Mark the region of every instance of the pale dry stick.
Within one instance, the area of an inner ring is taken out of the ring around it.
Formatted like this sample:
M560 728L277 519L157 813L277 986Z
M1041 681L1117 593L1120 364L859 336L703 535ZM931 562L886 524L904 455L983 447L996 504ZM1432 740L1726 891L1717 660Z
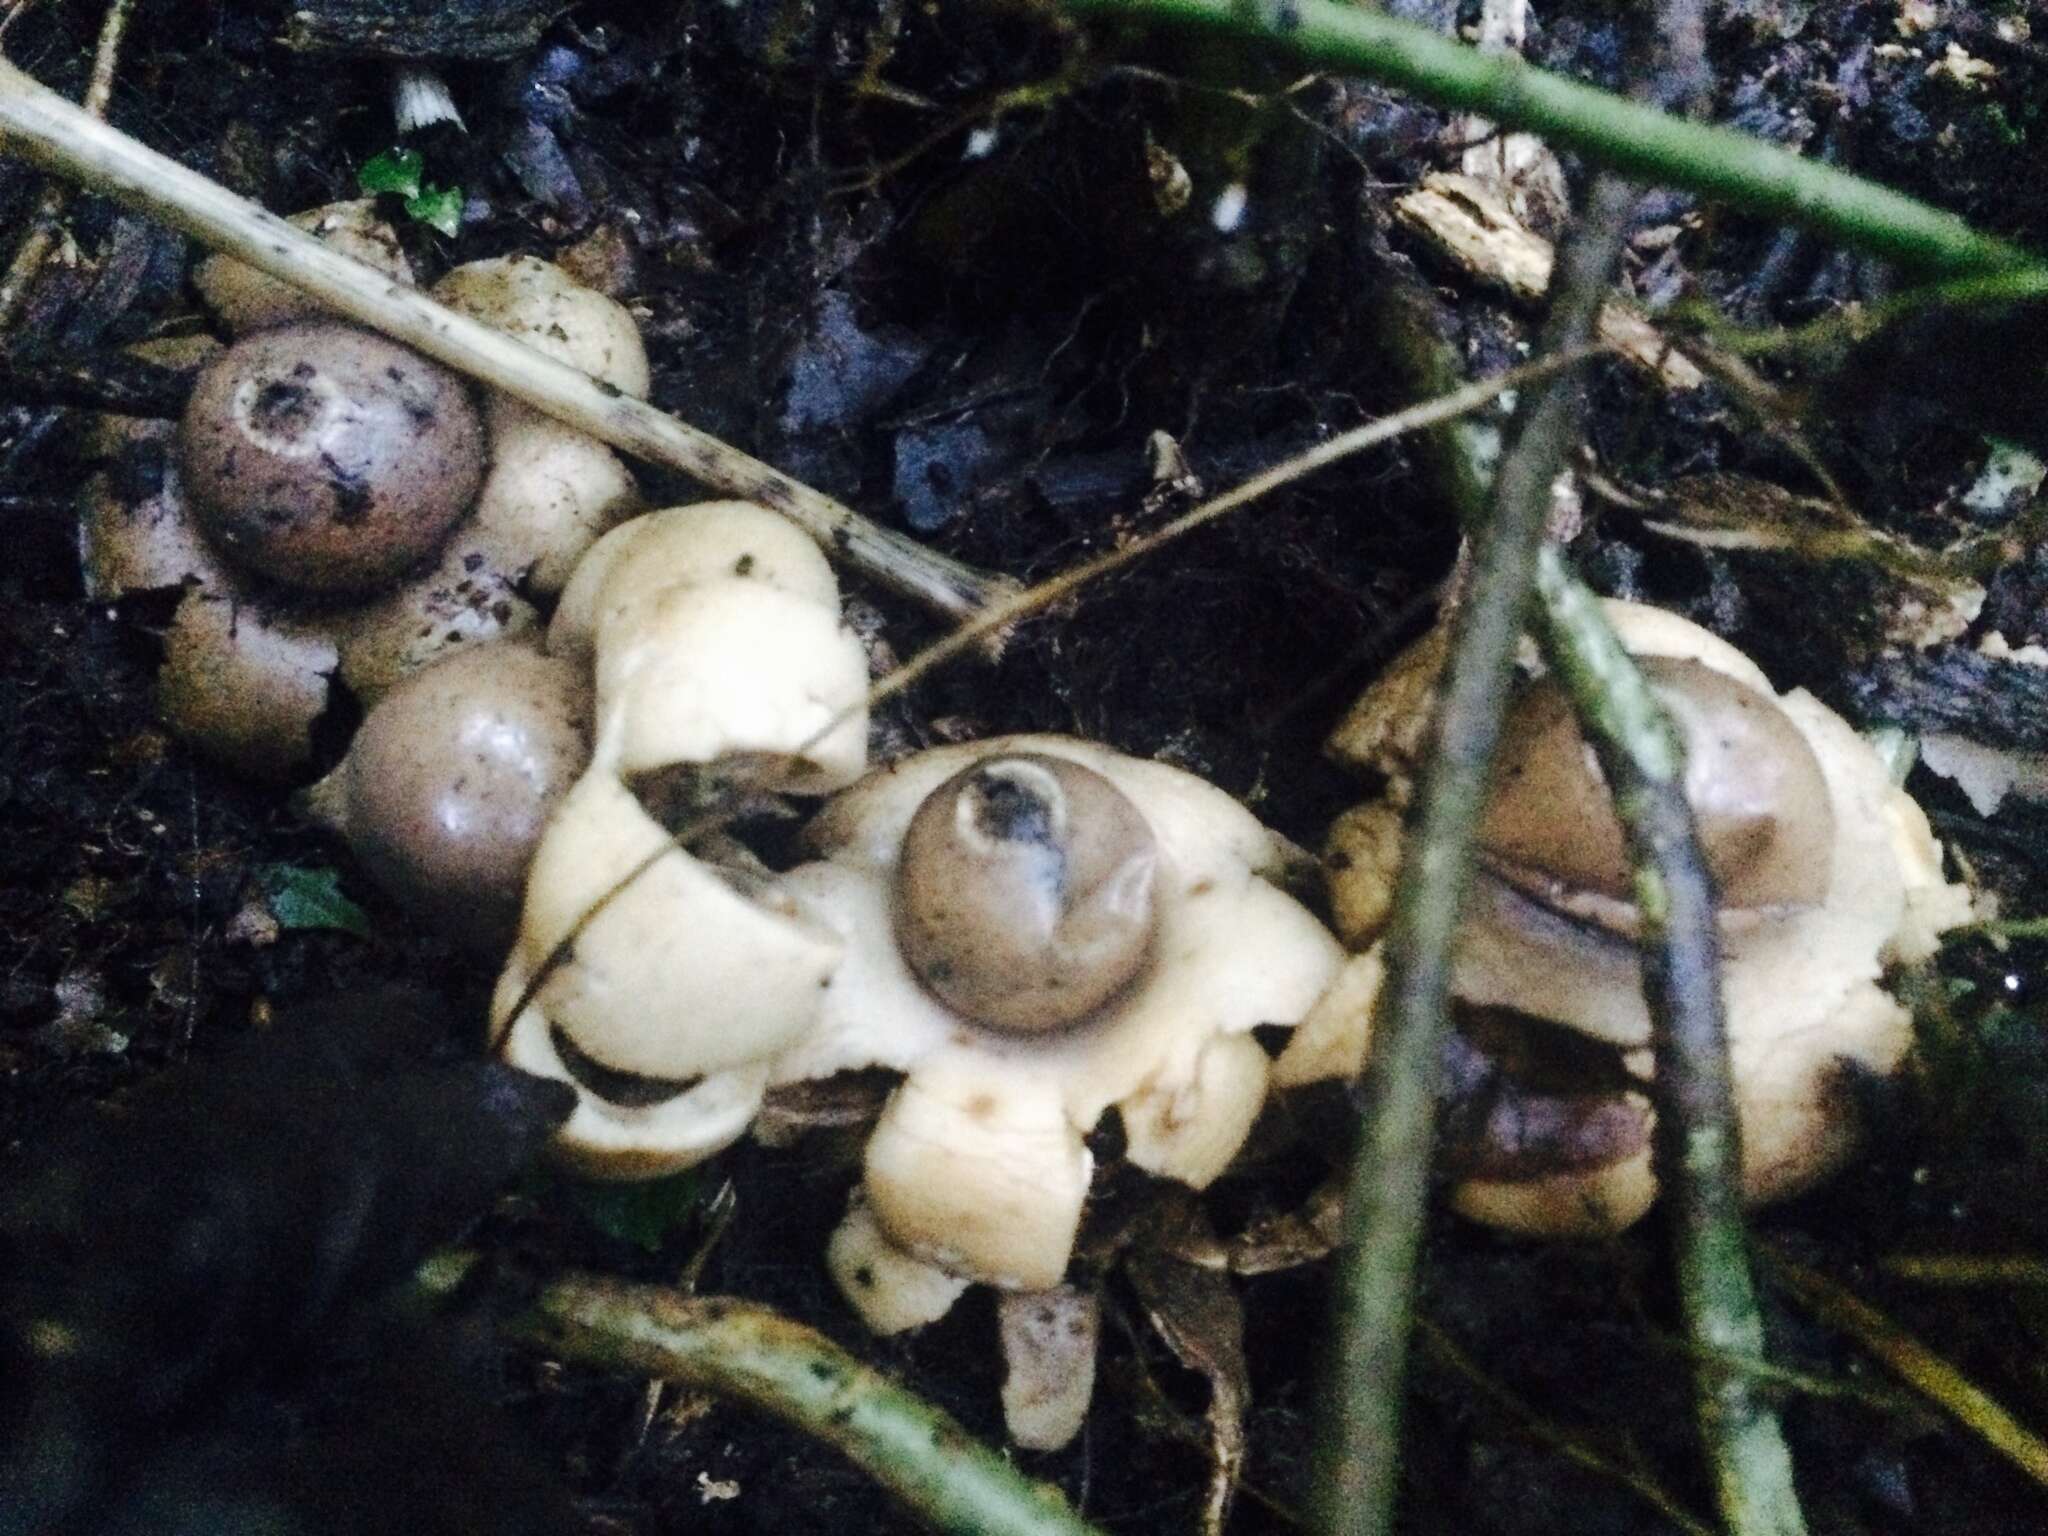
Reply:
M925 649L872 685L859 709L869 709L908 690L927 675L1022 620L1047 609L1087 585L1236 510L1323 467L1403 435L1454 421L1509 391L1520 389L1609 350L1604 344L1567 350L1486 380L1472 383L1339 435L1254 476L1127 545L1085 561L1009 597ZM674 831L667 844L647 855L581 913L543 959L507 1013L488 1028L490 1047L494 1051L593 922L641 877L672 852L717 828L723 818L712 812ZM837 713L794 751L799 757L846 725L854 710Z
M0 153L12 154L150 216L313 296L329 307L633 456L673 468L724 494L759 503L783 515L859 573L954 620L972 619L1000 606L1021 589L1015 580L978 570L884 528L816 490L640 399L636 399L335 251L209 179L105 124L0 60Z
M59 179L45 186L28 224L28 230L0 283L0 333L4 333L12 324L21 305L55 243L57 232L70 200L70 187ZM91 74L81 103L83 111L95 118L104 118L111 99L121 47L135 0L112 0L105 14L98 40Z

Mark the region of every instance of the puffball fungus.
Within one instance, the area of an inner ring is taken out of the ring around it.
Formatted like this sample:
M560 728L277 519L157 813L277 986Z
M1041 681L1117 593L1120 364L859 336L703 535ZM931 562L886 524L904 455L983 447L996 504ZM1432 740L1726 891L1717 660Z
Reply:
M867 667L859 642L840 622L836 582L813 542L775 514L749 504L713 503L651 513L601 539L572 577L549 637L551 653L591 665L597 681L597 741L591 765L548 824L530 871L519 937L499 985L495 1015L509 1018L501 1049L512 1064L574 1085L579 1106L556 1142L561 1155L584 1171L610 1178L654 1177L699 1162L741 1136L765 1094L772 1059L811 1028L842 949L836 935L806 916L767 870L714 856L707 840L683 848L647 800L713 800L723 788L808 795L847 784L865 768Z
M223 351L205 338L137 348L157 361L207 359L180 424L109 419L98 431L102 470L88 483L82 541L88 591L103 599L149 589L186 589L167 633L158 707L168 726L205 752L246 772L284 778L304 769L336 676L367 706L452 647L537 631L540 619L527 595L556 592L581 552L639 505L630 475L606 446L494 394L479 412L465 383L407 349L323 315L314 303L239 263L216 257L204 262L195 281L239 340ZM443 284L472 298L472 313L601 373L619 388L645 390L647 367L630 315L543 261L517 259L518 283L498 280L504 262L455 269ZM412 280L393 234L360 203L300 214L295 222L401 281Z
M876 1066L904 1073L867 1142L862 1187L831 1256L835 1279L872 1328L890 1332L941 1316L964 1280L1016 1291L1047 1291L1065 1274L1094 1167L1084 1139L1112 1106L1120 1112L1133 1165L1199 1189L1219 1175L1242 1144L1265 1099L1268 1059L1249 1031L1301 1019L1339 966L1342 954L1326 929L1275 884L1288 848L1233 799L1195 776L1068 737L1020 736L927 750L877 772L826 804L806 832L818 860L783 875L780 889L845 947L814 1026L774 1062L778 1085ZM894 1250L889 1264L872 1262L877 1243Z
M1604 609L1686 741L1687 783L1706 859L1720 889L1723 999L1740 1129L1745 1197L1756 1204L1801 1193L1848 1158L1858 1135L1846 1072L1893 1073L1910 1047L1910 1015L1880 984L1886 966L1927 958L1943 930L1969 917L1968 893L1942 878L1941 853L1916 802L1892 783L1879 756L1838 716L1803 690L1780 696L1750 659L1699 627L1657 609L1610 600ZM1453 1204L1485 1223L1532 1233L1603 1233L1629 1226L1653 1203L1648 1100L1638 1087L1652 1067L1623 837L1597 765L1555 680L1533 680L1509 710L1500 765L1479 836L1480 865L1452 979L1462 1050L1485 1061L1500 1095ZM1384 911L1389 864L1375 853L1373 821L1350 821L1332 838L1332 895L1347 941L1365 950L1348 968L1343 1005L1319 1008L1274 1067L1286 1084L1354 1074L1362 1067L1381 973L1376 930L1356 916ZM1387 722L1368 707L1339 729L1332 752L1398 772ZM1582 1058L1563 1080L1537 1083L1544 1055ZM1604 1047L1604 1082L1584 1075Z
M342 836L374 879L402 906L473 949L502 954L516 930L526 873L547 818L579 776L590 755L591 688L587 670L518 642L497 642L454 652L402 681L368 713L340 766L306 793L310 811Z
M233 344L202 368L180 422L179 460L200 531L230 559L256 575L314 592L364 592L389 581L433 554L474 500L484 469L483 428L461 382L443 368L380 336L340 323L314 322L252 334Z

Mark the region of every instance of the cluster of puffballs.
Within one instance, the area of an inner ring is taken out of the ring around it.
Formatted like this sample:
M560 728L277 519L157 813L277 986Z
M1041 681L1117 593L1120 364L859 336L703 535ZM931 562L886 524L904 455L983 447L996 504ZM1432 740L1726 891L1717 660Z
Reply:
M305 295L226 256L201 263L194 282L228 340L204 333L146 342L134 350L149 361L197 371L177 420L106 416L96 425L80 532L87 592L107 600L153 591L175 596L156 685L159 714L173 734L240 772L277 781L302 777L315 759L321 727L353 706L369 713L350 763L311 797L317 814L348 833L364 863L398 898L472 946L501 948L517 913L517 887L547 802L572 782L588 749L588 686L579 669L540 654L543 611L591 544L643 507L633 477L609 447L497 392L484 392L412 350L334 317ZM513 256L459 265L434 285L434 297L630 394L645 395L650 372L631 313L544 260ZM308 210L291 222L399 284L415 278L393 231L365 199Z
M304 777L337 680L367 711L344 758L306 797L400 905L480 953L502 960L492 1044L510 1062L576 1090L559 1155L595 1178L648 1179L696 1165L758 1126L779 1096L879 1072L890 1082L826 1263L849 1304L882 1334L932 1323L977 1283L998 1291L1008 1424L1020 1444L1053 1448L1077 1431L1093 1384L1095 1293L1069 1277L1097 1172L1090 1139L1113 1112L1128 1166L1200 1190L1230 1167L1274 1092L1356 1075L1366 1058L1406 780L1428 713L1436 650L1425 644L1364 698L1331 747L1391 789L1339 821L1323 860L1335 932L1289 892L1312 862L1223 791L1186 772L1064 736L1006 736L869 763L867 651L844 623L836 577L815 543L767 509L729 501L643 512L630 476L604 446L314 309L294 291L216 257L198 285L231 338L154 343L156 359L201 363L180 422L108 421L86 503L84 565L96 595L175 591L159 691L166 724L203 750L254 773ZM1845 1071L1897 1069L1909 1021L1882 981L1968 912L1920 812L1846 723L1805 694L1778 695L1751 661L1698 627L1653 609L1610 603L1609 611L1690 747L1688 786L1723 902L1724 987L1750 1198L1796 1194L1842 1162L1855 1138ZM1558 687L1532 668L1509 714L1504 763L1481 832L1482 876L1455 965L1461 1047L1488 1084L1453 1197L1475 1219L1541 1234L1617 1231L1650 1205L1648 1047L1623 842L1602 780ZM521 257L457 267L435 294L634 395L647 389L647 362L629 313L542 261ZM412 280L396 242L364 203L302 214L300 224L399 281ZM803 816L799 857L775 867L729 825L735 804ZM1602 1066L1582 1083L1539 1059L1563 1035ZM1253 1030L1291 1028L1274 1051Z

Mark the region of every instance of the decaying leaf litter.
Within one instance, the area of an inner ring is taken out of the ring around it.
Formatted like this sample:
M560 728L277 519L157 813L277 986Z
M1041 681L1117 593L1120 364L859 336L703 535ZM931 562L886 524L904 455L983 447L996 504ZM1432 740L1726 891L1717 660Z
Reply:
M1085 86L1063 82L1067 44L1033 17L791 9L684 16L665 34L593 9L508 66L451 66L471 136L427 142L432 172L475 202L452 254L575 248L648 309L663 405L861 507L900 505L908 523L985 567L1038 576L1172 515L1191 489L1146 461L1145 434L1164 429L1208 490L1415 396L1389 357L1379 306L1413 305L1481 371L1513 357L1521 324L1387 229L1386 189L1445 167L1435 115L1373 88L1222 75L1199 43L1154 44ZM23 525L7 667L28 728L10 738L9 808L22 824L7 988L10 1146L70 1097L110 1087L276 1003L438 962L454 991L451 1030L482 983L384 917L369 946L284 924L262 945L270 865L330 868L337 854L255 793L194 765L149 727L147 611L109 616L72 598L62 418L27 408L9 426L7 492ZM1355 791L1314 754L1328 720L1423 616L1456 537L1416 455L1398 446L1270 500L1020 634L1003 664L940 673L901 710L910 738L1047 725L1203 768L1308 843ZM2040 69L2026 42L1956 21L1956 45L1993 72L1941 70L1952 34L1891 7L1744 8L1716 18L1717 113L2039 242L2039 198L2014 142ZM1791 446L1721 394L1661 399L1617 373L1600 376L1590 430L1599 482L1629 497L1685 473L1741 474L1813 494L1816 456L1864 524L1935 549L1969 533L1991 548L1988 618L2016 649L2033 637L2024 504L1977 508L1964 493L1987 453L1959 389L1879 389L1987 344L1967 321L1935 316L1943 345L1878 353L1812 395ZM1803 1259L1868 1282L1858 1263L1908 1249L2027 1251L2031 1060L2025 952L1969 947L1929 994L1936 1094L1878 1105L1901 1139L1834 1191L1765 1225ZM1652 1235L1593 1251L1508 1247L1445 1223L1431 1240L1431 1319L1543 1419L1700 1508ZM144 11L130 36L129 127L281 210L339 195L388 138L377 65L340 79L277 50L253 14L178 37ZM1879 659L1897 594L1860 563L1807 564L1639 535L1596 491L1581 564L1602 585L1685 607L1753 646L1779 681L1923 725L1901 676L2004 673L1949 650ZM869 1498L859 1480L793 1440L749 1445L750 1464L707 1461L717 1429L632 1431L631 1388L582 1379L538 1406L599 1514L657 1526L667 1506L738 1529L805 1528L830 1498ZM1789 1412L1815 1527L2008 1529L2030 1495L1970 1440L1938 1435L1881 1393L1828 1396L1808 1384ZM1410 1431L1411 1522L1648 1518L1632 1494L1425 1362ZM1745 320L1803 321L1882 281L1856 259L1669 198L1637 240L1631 282L1653 299L1697 291ZM148 225L83 204L72 225L78 264L51 264L19 334L83 346L149 335L182 308L183 253ZM834 1312L809 1259L843 1189L810 1159L755 1152L736 1160L742 1210L711 1259L716 1289L777 1300L830 1328ZM1104 1525L1191 1520L1203 1464L1112 1394L1118 1379L1158 1378L1157 1346L1134 1341L1083 1449L1047 1465ZM1315 1271L1256 1282L1245 1295L1254 1375L1250 1488L1296 1508L1320 1283ZM1949 1298L1900 1287L1883 1299L2025 1416L2029 1387L2002 1293L1971 1320ZM2033 836L2023 804L1987 822L1937 789L1944 830L2021 913ZM884 1353L984 1430L993 1364L964 1328ZM1236 237L1168 212L1152 150L1167 141L1198 191L1251 164L1254 220ZM23 18L9 49L51 84L82 79L98 19L64 7ZM1612 17L1539 14L1531 56L1613 85L1621 56ZM510 1214L510 1242L582 1263L608 1258L560 1191L532 1191ZM1287 1207L1301 1168L1253 1169L1216 1196L1222 1228ZM1774 1303L1780 1362L1832 1379L1855 1357ZM1044 99L1057 103L970 124L869 187L858 185L981 101ZM870 593L900 653L933 632L914 609ZM2029 750L2027 712L1985 688L1998 746ZM1663 1393L1668 1438L1644 1430L1643 1395ZM14 207L36 191L10 164L0 185ZM1840 626L1805 623L1821 584ZM694 1472L741 1490L706 1499ZM1281 1518L1246 1499L1245 1528Z

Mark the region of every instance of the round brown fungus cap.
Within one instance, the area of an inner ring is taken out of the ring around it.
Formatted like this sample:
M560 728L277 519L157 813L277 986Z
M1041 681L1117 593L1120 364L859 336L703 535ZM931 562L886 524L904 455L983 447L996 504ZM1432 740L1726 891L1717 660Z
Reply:
M180 423L179 445L186 486L203 531L242 567L292 587L322 592L361 592L387 581L430 558L473 503L488 457L482 423L456 376L396 344L344 324L311 323L256 333L233 344L202 370Z
M907 830L895 881L895 925L899 946L919 978L941 1000L978 1023L1023 1032L1056 1031L1088 1016L1132 981L1146 962L1155 925L1156 838L1134 805L1108 779L1077 763L1035 754L989 758L955 776L925 800Z
M475 949L503 951L515 934L527 869L550 813L582 772L590 751L590 684L586 670L511 641L454 653L401 681L368 713L340 767L308 792L309 807L342 834L378 884L410 912Z

